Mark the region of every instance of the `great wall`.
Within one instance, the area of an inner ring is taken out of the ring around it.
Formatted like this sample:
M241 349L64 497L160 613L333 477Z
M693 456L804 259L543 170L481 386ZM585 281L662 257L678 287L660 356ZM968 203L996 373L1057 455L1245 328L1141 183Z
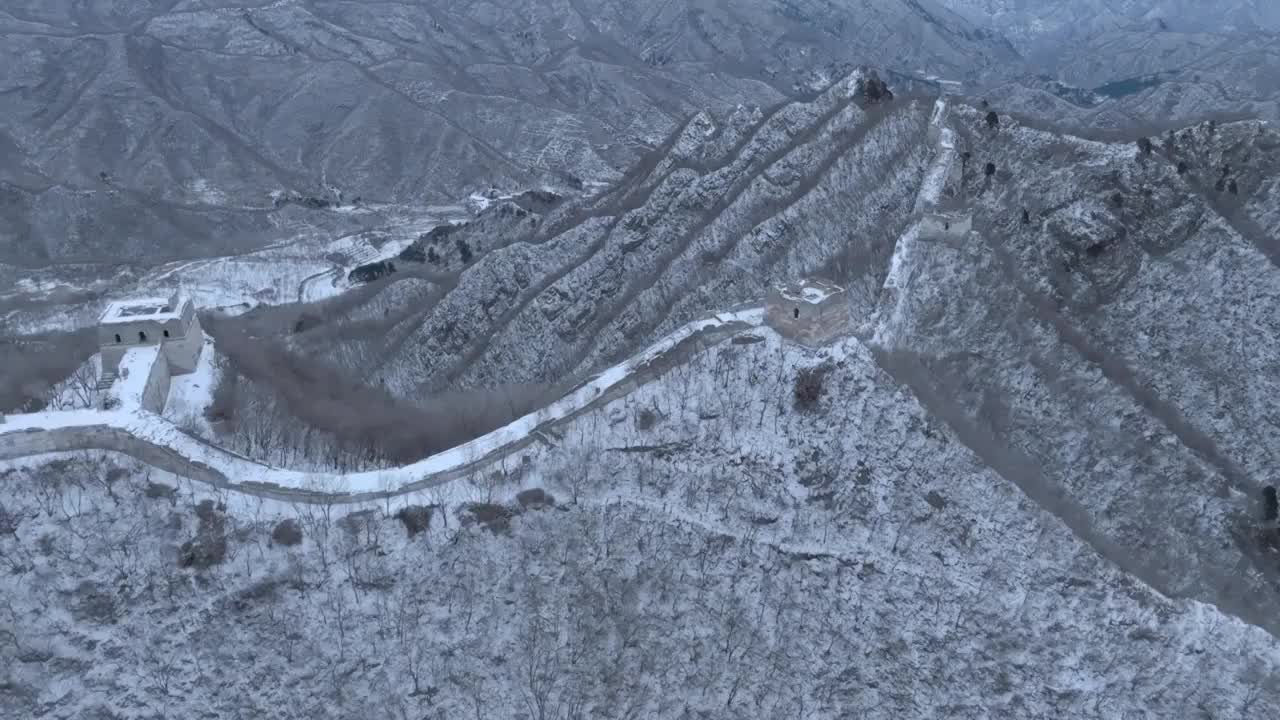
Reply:
M158 414L158 403L147 395L153 380L120 384L137 387L130 393L123 386L112 395L119 401L114 408L0 415L0 461L63 452L94 450L120 453L152 467L219 489L267 499L306 504L353 504L386 499L445 485L524 461L538 443L577 418L622 397L715 344L746 331L774 332L803 345L818 346L852 329L843 289L827 283L782 284L769 293L765 307L740 308L687 324L630 359L584 381L559 400L472 441L414 463L389 469L343 474L282 469L259 462L186 433ZM943 211L943 196L954 181L955 148L952 131L944 125L949 114L946 99L938 99L928 135L937 152L919 192L913 214L917 220L898 241L883 290L889 307L905 281L904 268L917 242L926 238L963 239L971 229L968 213ZM161 340L154 345L125 351L123 356L165 357ZM119 344L122 336L112 335L112 344Z

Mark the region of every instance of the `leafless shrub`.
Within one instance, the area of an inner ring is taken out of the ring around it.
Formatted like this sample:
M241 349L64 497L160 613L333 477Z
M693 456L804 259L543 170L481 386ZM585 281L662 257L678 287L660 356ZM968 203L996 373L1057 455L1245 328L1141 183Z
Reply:
M226 519L223 513L225 509L220 505L216 505L210 500L205 500L197 505L195 512L199 522L196 536L180 546L178 562L179 566L185 568L206 569L224 562L227 550L227 540L225 530Z
M350 513L338 520L338 527L355 539L362 532L372 536L380 518L379 513L371 508Z
M636 419L637 428L642 431L647 431L653 428L659 422L659 417L656 411L651 408L643 408L638 413Z
M824 381L827 370L825 366L801 368L797 373L793 387L795 408L799 411L806 412L816 409L820 403L824 390Z
M232 602L232 607L242 612L265 601L270 602L276 598L281 581L277 578L266 578L253 583L236 594Z
M554 506L556 502L554 497L541 488L532 488L518 493L516 497L517 501L522 509L536 509Z
M211 394L211 401L205 410L205 416L210 422L229 423L233 422L237 396L239 391L240 375L225 362L219 362L217 372L217 378Z
M0 504L0 535L16 535L17 530L20 523L20 518L12 512L7 511L3 504Z
M144 496L149 499L165 499L173 502L176 498L176 489L170 486L164 484L148 481L144 491Z
M77 602L74 607L73 612L77 618L100 623L113 623L116 619L118 611L118 606L115 595L107 588L100 587L97 583L87 580L80 583L75 592Z
M303 534L302 529L297 520L290 518L286 518L275 525L271 534L271 538L274 543L288 547L298 546L303 541Z
M50 409L63 410L91 408L96 406L99 393L97 389L97 376L95 364L91 362L85 362L60 382L53 384L46 393L46 400Z
M409 505L399 510L395 516L405 527L410 539L429 529L433 511L431 507L416 505Z
M220 535L212 535L201 533L191 540L186 542L180 547L178 565L183 568L207 569L222 563L225 558L227 547L226 538Z
M928 504L935 509L940 510L945 508L948 504L945 498L940 493L935 490L931 490L925 495L925 499Z
M197 504L195 511L196 517L203 523L213 523L218 521L224 508L220 505L216 505L212 500L206 499Z

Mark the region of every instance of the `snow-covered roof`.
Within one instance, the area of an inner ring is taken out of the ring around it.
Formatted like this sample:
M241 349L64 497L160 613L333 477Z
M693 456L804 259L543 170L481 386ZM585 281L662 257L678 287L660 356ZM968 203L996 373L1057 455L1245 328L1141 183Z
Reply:
M777 285L777 290L782 297L793 302L804 302L810 304L819 304L833 295L844 292L843 288L822 280L811 279L794 283Z
M187 300L181 296L176 295L169 298L135 298L110 302L104 310L99 319L100 324L122 324L143 321L163 322L181 317L182 309Z

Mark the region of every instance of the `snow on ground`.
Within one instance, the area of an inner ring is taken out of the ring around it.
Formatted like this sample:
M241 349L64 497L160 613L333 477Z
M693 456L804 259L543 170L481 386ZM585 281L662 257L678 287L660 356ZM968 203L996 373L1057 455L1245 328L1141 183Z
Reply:
M879 371L865 348L849 340L817 352L790 346L764 330L762 343L721 347L571 425L557 463L537 463L497 483L450 483L481 502L510 503L519 488L542 487L556 496L559 511L520 510L496 527L461 526L453 507L435 508L429 529L409 538L393 514L402 499L352 508L305 507L222 493L142 469L115 479L87 453L12 477L19 529L7 543L34 567L0 580L15 600L10 689L36 688L26 707L55 706L48 717L93 717L97 707L160 716L384 717L424 715L518 717L531 668L543 668L550 705L578 703L590 717L629 707L631 717L907 717L1183 717L1185 708L1216 707L1232 717L1275 716L1275 639L1205 605L1166 599L1107 564L1048 515L988 470ZM826 361L833 364L822 412L796 413L787 401L794 369ZM226 560L203 570L178 568L186 549L201 543L200 515L217 517L225 500ZM272 542L272 526L286 517L302 528L301 545ZM646 429L633 421L643 408L662 417ZM441 496L424 491L413 502L431 507ZM193 512L194 496L215 502ZM411 693L421 676L431 690Z
M794 302L802 302L810 304L816 304L820 303L832 295L844 291L840 287L826 283L812 282L805 282L796 293L792 287L785 287L779 290L781 297Z
M687 324L630 359L595 376L568 395L505 426L462 445L402 467L348 474L303 472L270 467L193 438L166 419L125 402L120 410L49 412L10 416L0 430L0 443L6 434L36 430L71 429L104 426L119 429L138 439L173 450L182 457L213 468L237 482L250 481L290 488L339 492L372 492L407 485L437 474L457 470L497 450L525 441L538 426L570 416L676 347L682 341L700 333L736 323L754 327L764 322L764 309L754 308L719 315ZM145 385L146 371L135 369L145 358L127 354L120 367L129 369L129 383L121 386L122 398L141 397L141 387ZM210 354L207 347L201 361Z
M212 392L217 379L215 364L216 354L213 338L205 336L204 346L194 371L188 374L174 375L171 379L167 403L162 414L164 418L185 429L192 431L203 437L212 437L212 430L204 416L204 411L212 399Z
M358 264L394 257L423 233L443 223L459 221L467 217L467 209L459 204L424 207L370 206L379 213L380 227L340 233L309 225L290 231L286 239L251 252L236 255L169 262L137 276L127 271L91 276L81 284L66 283L57 267L21 272L26 275L0 288L0 300L10 307L0 307L0 329L7 334L30 334L79 327L94 323L103 303L148 295L168 296L177 289L191 296L199 308L237 314L257 306L329 298L347 289L346 274ZM93 302L86 302L85 294L93 294Z
M936 103L931 125L939 130L935 142L935 156L927 172L917 196L915 207L916 211L925 211L938 205L948 176L954 163L956 154L953 131L944 124L949 113L948 103L940 99Z
M899 238L895 246L883 286L886 300L877 310L877 314L889 313L888 317L876 324L876 334L872 343L880 347L894 347L893 335L901 323L901 319L904 311L900 299L908 296L908 288L912 277L918 250L920 227L919 223L915 223Z
M160 289L178 287L191 296L200 309L220 309L230 312L243 311L262 303L268 304L285 303L295 301L297 289L306 278L329 269L331 265L317 247L307 245L272 248L242 255L183 262L166 268L154 276L142 278L135 291L155 291Z
M930 124L940 126L945 120L947 112L947 104L941 98L935 102L933 113L930 120Z
M223 206L227 205L227 197L226 193L215 187L206 179L199 178L188 183L186 188L189 193L197 197L200 201L210 205Z
M337 295L350 287L346 274L359 265L395 257L420 235L441 224L458 220L465 216L465 210L457 206L436 206L397 217L386 227L363 230L334 237L314 232L306 232L289 241L246 254L173 263L142 279L134 292L181 288L192 296L200 308L239 313L258 305L318 301Z
M299 301L312 302L329 298L353 287L348 278L349 272L362 265L383 261L393 261L420 236L442 225L451 224L462 221L460 216L441 216L423 218L396 228L395 232L381 238L381 245L375 246L367 241L362 234L340 238L327 246L327 256L344 258L341 262L334 262L328 272L307 279L299 289Z
M159 359L160 346L155 345L130 348L126 351L120 361L118 372L118 379L110 391L119 401L122 408L129 409L141 407L148 380L155 362Z

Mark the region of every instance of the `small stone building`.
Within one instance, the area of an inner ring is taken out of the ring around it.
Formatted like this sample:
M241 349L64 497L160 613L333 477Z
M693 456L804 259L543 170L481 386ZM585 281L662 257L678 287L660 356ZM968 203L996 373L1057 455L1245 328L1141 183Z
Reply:
M822 280L810 279L797 282L780 284L773 287L766 298L766 323L784 337L809 346L820 346L850 331L851 325L850 307L844 288Z
M104 389L114 383L120 368L121 359L132 349L151 347L157 348L157 359L166 363L165 375L179 375L195 371L204 343L204 338L193 301L177 292L167 298L143 298L111 302L100 316L98 332L102 367L99 388Z

